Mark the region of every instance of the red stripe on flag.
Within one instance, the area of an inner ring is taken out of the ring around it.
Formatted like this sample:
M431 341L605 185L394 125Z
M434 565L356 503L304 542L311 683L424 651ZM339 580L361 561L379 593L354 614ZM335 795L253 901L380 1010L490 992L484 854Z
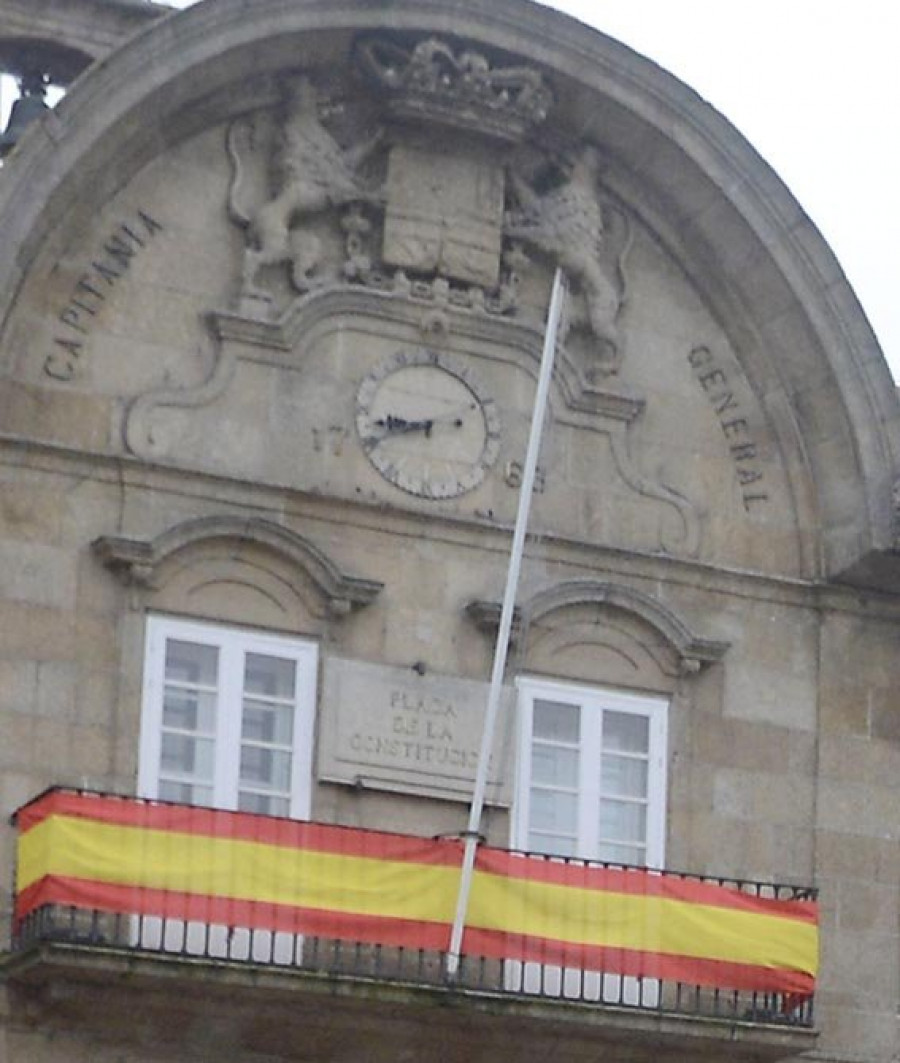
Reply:
M258 815L54 790L19 811L16 819L23 833L56 814L114 825L256 842L276 846L432 866L460 866L462 846L458 839L424 839L394 833L309 823ZM778 914L814 925L818 924L818 906L815 901L788 900L760 897L732 888L640 869L617 869L561 862L481 846L476 857L479 870L505 877L605 892L658 897L744 911Z
M676 981L692 986L777 993L792 993L802 996L811 994L815 987L815 979L803 972L716 960L599 946L579 945L547 939L469 927L465 930L462 947L463 953L497 959L535 963L551 969L562 968L587 972Z
M46 905L59 905L128 916L148 917L229 927L310 935L371 944L445 951L448 943L449 924L315 909L273 903L112 884L63 876L47 876L20 893L16 908L16 918L19 923L33 910Z
M681 878L669 873L658 873L639 868L631 869L608 868L554 860L543 856L535 857L482 846L476 854L476 869L498 876L602 892L657 897L736 910L785 916L816 925L818 921L818 905L812 901L784 900L759 896L716 884Z
M428 839L394 833L312 823L254 814L63 791L53 791L20 809L15 817L22 835L50 817L56 815L119 826L253 842L282 847L434 866L457 866L461 865L462 843L456 839Z
M16 922L43 905L57 905L114 913L235 928L304 934L345 941L445 952L448 944L449 924L320 910L178 892L108 884L81 879L47 876L23 891L17 899ZM803 999L814 991L815 979L802 972L723 961L599 946L580 945L536 937L468 927L464 934L463 954L505 961L515 961L590 973L675 981L695 986L789 994Z

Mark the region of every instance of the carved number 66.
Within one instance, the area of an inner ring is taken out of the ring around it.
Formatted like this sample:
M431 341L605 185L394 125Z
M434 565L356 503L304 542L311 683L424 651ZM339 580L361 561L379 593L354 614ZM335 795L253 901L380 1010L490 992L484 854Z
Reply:
M511 488L517 489L521 487L524 471L522 463L515 461L510 461L506 464L504 478L507 485ZM542 494L545 489L546 479L546 475L545 471L542 467L538 466L536 470L533 491L538 494Z

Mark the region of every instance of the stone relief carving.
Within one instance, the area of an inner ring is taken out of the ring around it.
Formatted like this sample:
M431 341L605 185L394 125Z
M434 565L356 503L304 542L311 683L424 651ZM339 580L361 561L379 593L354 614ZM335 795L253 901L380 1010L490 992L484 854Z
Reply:
M125 411L122 428L123 439L127 450L134 455L149 458L157 456L162 449L154 431L154 414L161 408L192 410L209 406L226 394L233 380L237 363L233 352L222 344L214 327L216 322L214 317L209 324L213 327L215 343L215 354L212 369L203 382L193 388L163 387L140 394L130 402Z
M504 233L509 238L520 240L547 255L564 270L580 294L586 310L586 325L596 344L596 355L591 364L601 373L613 373L618 370L623 353L623 340L618 320L624 301L625 285L623 266L631 239L631 227L626 215L601 200L598 186L602 157L593 145L583 145L563 182L541 193L515 168L509 167L508 175L515 206L505 214ZM568 331L580 324L570 315L567 325Z
M372 111L349 138L329 129L330 115L349 106L327 99L308 74L287 83L278 114L240 118L228 129L227 148L233 171L228 201L231 218L247 232L239 300L247 307L272 302L270 267L286 267L292 291L303 295L316 288L339 285L365 286L404 298L481 314L518 316L522 281L528 272L561 265L577 294L566 324L566 336L582 337L589 375L602 378L618 371L625 349L620 317L625 300L624 264L633 233L627 213L601 193L601 154L593 144L578 145L565 164L530 145L529 137L549 114L554 98L538 69L495 63L482 54L430 37L406 48L380 37L362 41L355 51L359 71L369 80L386 126L361 135L359 127L373 127ZM511 164L509 148L522 149ZM334 247L326 255L327 232Z
M268 350L275 362L293 356L302 333L323 315L356 307L359 312L407 324L413 318L429 343L443 345L450 336L502 337L505 348L538 343L543 327L543 292L557 263L567 272L573 288L557 375L565 404L579 425L608 435L612 461L626 486L652 503L662 503L658 546L672 552L696 554L701 538L700 518L693 504L676 491L643 475L631 456L634 422L644 403L609 383L624 358L625 263L634 230L627 211L602 190L600 149L585 142L561 152L548 146L566 135L537 134L554 101L541 72L431 37L403 45L379 36L360 41L355 53L358 72L372 90L367 95L302 72L265 90L282 98L232 121L226 140L231 172L227 210L245 234L236 313L209 315L216 354L208 379L188 390L168 385L135 398L124 414L126 448L141 456L160 456L167 442L153 435L156 411L200 408L221 400L232 385L241 343Z
M326 124L331 103L306 73L286 85L278 115L240 118L230 125L226 144L232 167L229 208L232 219L247 231L240 298L272 301L262 274L265 267L287 266L292 291L302 294L326 285L356 284L479 313L516 315L523 272L531 266L526 247L567 270L585 309L569 318L569 330L587 329L594 341L593 367L605 374L617 370L624 348L618 319L624 302L623 264L632 232L626 213L599 195L600 154L593 145L581 145L560 181L538 189L534 174L551 167L549 157L525 167L508 165L508 147L520 146L549 113L554 98L538 70L493 63L482 54L429 37L406 49L379 37L361 42L356 51L358 67L376 91L384 120L404 123L343 141ZM328 222L343 245L340 261L326 262L321 221L331 211ZM443 128L454 138L449 149L439 134Z
M331 127L334 113L359 109L361 100L346 104L326 97L307 73L283 85L281 107L234 120L227 133L227 151L232 170L228 204L230 216L246 233L239 303L246 310L273 302L272 283L281 274L265 267L285 267L292 292L303 295L318 287L360 285L415 300L482 314L516 313L519 275L528 262L519 243L505 239L503 227L507 196L503 155L486 141L518 142L546 117L553 98L540 73L532 68L497 66L471 49L458 52L434 37L406 49L379 38L362 42L356 53L359 69L376 90L362 105L368 111L350 135L339 136ZM373 99L383 120L405 123L363 135L359 130L374 125ZM456 138L449 147L439 134L444 130Z
M255 151L248 125L235 122L229 130L228 149L235 170L228 201L232 217L248 230L243 269L243 295L266 296L256 283L262 266L289 263L292 286L301 293L325 281L317 272L322 258L322 242L308 225L310 219L328 208L380 202L381 190L368 186L359 169L378 147L383 135L380 129L353 147L342 147L321 121L319 91L308 77L301 77L290 87L284 116L269 165L275 195L256 206L247 202L246 157ZM353 216L361 220L358 210Z
M413 340L427 322L431 325L430 343L443 344L448 305L431 303L430 317L421 315L420 305L412 296L397 302L395 293L360 287L336 287L315 291L310 298L295 302L281 318L272 321L234 313L211 313L208 324L215 338L216 359L207 380L193 389L162 389L139 396L128 409L124 424L126 445L133 454L155 460L167 453L166 422L157 418L158 411L187 411L226 400L238 363L252 352L252 361L277 367L295 365L305 354L307 337L318 334L332 322L351 319L370 321L372 329L387 319L406 330L405 334ZM612 466L622 485L656 507L643 526L653 541L652 548L679 555L696 556L702 544L703 514L692 500L642 470L634 455L644 402L636 397L599 388L585 379L581 369L564 348L558 358L554 379L560 401L559 422L594 434L598 441L605 439ZM474 313L455 320L454 329L462 341L502 349L507 360L527 373L533 372L539 350L533 329L514 321Z

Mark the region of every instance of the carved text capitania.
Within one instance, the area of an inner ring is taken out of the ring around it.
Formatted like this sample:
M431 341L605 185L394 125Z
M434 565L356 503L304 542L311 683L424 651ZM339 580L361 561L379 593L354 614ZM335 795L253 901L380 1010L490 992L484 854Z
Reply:
M85 345L97 317L113 290L128 270L134 259L164 227L146 211L139 209L133 217L119 223L104 240L100 251L83 271L72 289L65 305L57 315L59 326L51 351L45 359L43 367L45 374L59 381L68 381L74 378L85 355Z

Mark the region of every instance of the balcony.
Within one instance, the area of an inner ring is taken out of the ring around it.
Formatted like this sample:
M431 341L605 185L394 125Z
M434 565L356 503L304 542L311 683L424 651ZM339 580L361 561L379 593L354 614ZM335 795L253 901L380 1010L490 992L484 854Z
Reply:
M817 930L814 892L798 887L713 879L480 848L459 971L448 979L445 952L463 848L457 839L428 839L54 789L17 812L19 853L12 947L2 966L14 994L53 1023L96 1023L96 990L103 986L104 1018L128 1037L136 1009L164 1040L173 1013L187 1010L198 1029L228 1028L255 1051L278 1051L272 1040L313 1037L312 1059L354 1030L364 1031L372 1056L395 1060L414 1042L430 1052L452 1040L462 1059L486 1047L544 1059L547 1039L571 1052L606 1045L637 1059L696 1052L713 1056L727 1044L728 1058L781 1059L813 1047L813 994Z

